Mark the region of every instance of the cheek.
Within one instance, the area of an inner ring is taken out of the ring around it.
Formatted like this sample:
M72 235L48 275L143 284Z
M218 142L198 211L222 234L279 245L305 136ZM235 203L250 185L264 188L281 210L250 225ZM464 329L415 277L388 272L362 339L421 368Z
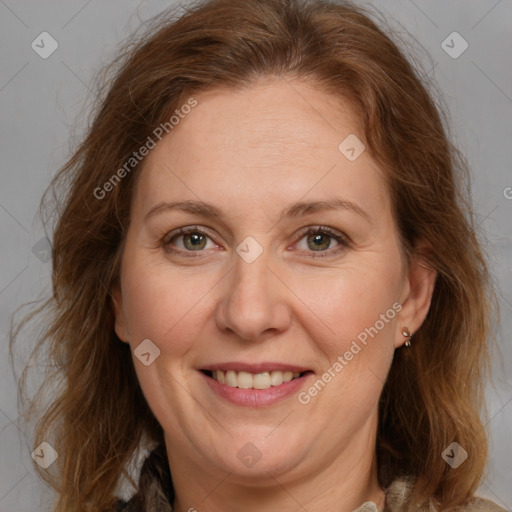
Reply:
M399 276L399 271L388 271L387 273L374 269L367 272L353 271L344 271L324 277L315 277L308 281L298 281L296 285L297 294L311 309L322 320L338 334L342 334L346 330L345 327L350 325L361 328L371 325L396 302Z
M309 335L327 358L327 364L331 365L339 356L351 351L353 355L348 354L348 358L352 357L350 365L357 366L352 361L367 362L371 359L387 361L388 351L392 356L394 336L394 326L400 306L397 302L400 279L400 264L385 265L377 264L344 269L323 277L315 276L308 280L297 280L293 289L307 308L303 308L302 323L308 326Z
M305 320L306 312L305 308L302 321L317 350L322 353L321 373L317 377L317 381L301 395L301 403L313 403L321 394L316 411L321 418L335 414L360 416L360 422L375 407L390 369L394 352L394 336L397 311L401 306L395 301L399 271L386 274L374 267L372 272L368 272L363 280L359 272L341 274L323 282L325 289L303 287L300 292L304 301L315 314L314 318L309 314L309 322ZM322 280L316 279L315 284L320 285Z
M308 333L311 340L331 360L349 350L352 341L365 333L391 308L396 299L400 276L399 256L396 252L396 257L382 258L382 254L359 255L353 262L331 272L325 271L307 276L285 271L283 275L293 293L286 291L281 297L291 309L291 313ZM123 275L123 304L133 349L147 337L157 345L163 354L177 358L182 357L194 346L214 314L216 301L221 300L216 291L216 286L221 285L223 274L213 269L177 268L163 259L156 263L154 258L140 256L141 252L133 251L126 254L125 267L126 271ZM392 322L387 322L383 328L378 327L380 339L392 330ZM372 339L377 336L367 336Z
M133 346L148 338L159 347L162 352L176 356L184 354L198 336L201 329L208 293L216 283L206 273L199 275L188 272L177 272L168 265L140 264L134 263L124 277L123 290L124 309Z

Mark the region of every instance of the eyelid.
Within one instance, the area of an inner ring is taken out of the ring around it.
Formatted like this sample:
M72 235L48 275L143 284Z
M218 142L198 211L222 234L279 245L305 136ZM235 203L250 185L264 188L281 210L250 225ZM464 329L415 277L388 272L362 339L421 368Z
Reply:
M310 257L315 258L327 258L336 256L345 249L353 247L352 240L344 233L327 226L319 225L306 227L302 230L299 235L296 242L292 245L295 245L306 236L310 234L324 233L333 238L339 243L339 246L335 248L322 251L304 251L310 254Z
M175 229L167 233L163 236L162 241L164 244L169 243L172 239L182 235L193 233L199 233L207 236L213 240L209 233L204 228L197 225L190 225L192 226L187 226Z
M324 251L300 251L309 253L314 258L334 256L341 251L352 246L352 240L345 234L327 226L317 225L304 227L299 233L293 245L295 245L306 236L310 234L324 233L337 241L340 245L333 249L328 249ZM167 249L172 239L192 233L198 233L203 235L210 239L214 244L219 245L206 229L197 225L192 225L179 228L165 234L159 243L169 252L184 254L191 257L198 257L206 250L191 251L187 251L180 249Z
M191 226L187 226L175 229L167 233L162 237L159 244L165 248L167 252L185 254L188 258L188 256L197 257L201 255L200 253L204 252L204 249L199 251L185 251L182 249L167 249L167 247L171 245L171 241L175 238L193 233L198 233L205 236L217 245L219 245L208 232L205 228L195 225Z
M303 237L308 234L318 233L325 233L331 236L336 239L341 239L344 243L348 245L352 243L349 237L344 233L340 231L334 229L328 226L322 225L313 225L302 229L299 234L300 238L299 239Z

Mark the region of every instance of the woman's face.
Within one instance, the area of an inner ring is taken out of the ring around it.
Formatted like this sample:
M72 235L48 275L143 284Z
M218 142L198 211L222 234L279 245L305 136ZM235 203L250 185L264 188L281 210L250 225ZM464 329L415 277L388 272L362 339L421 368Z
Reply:
M170 461L185 459L212 474L227 473L239 479L269 476L300 477L343 459L348 464L360 463L362 453L373 455L379 398L396 348L404 342L402 327L417 330L426 312L431 291L420 267L404 265L383 175L356 137L362 138L349 105L300 81L271 79L243 90L210 92L196 95L197 104L147 156L132 202L131 219L122 260L121 287L114 292L117 335L130 344L137 375L146 399L165 432Z

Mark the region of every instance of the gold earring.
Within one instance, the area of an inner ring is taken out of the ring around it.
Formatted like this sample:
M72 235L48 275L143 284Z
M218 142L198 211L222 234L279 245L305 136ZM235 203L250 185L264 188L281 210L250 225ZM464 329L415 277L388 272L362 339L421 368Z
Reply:
M405 342L405 346L408 347L410 347L411 343L409 337L410 339L412 335L411 334L407 327L404 327L402 331L402 335L407 338L408 338Z

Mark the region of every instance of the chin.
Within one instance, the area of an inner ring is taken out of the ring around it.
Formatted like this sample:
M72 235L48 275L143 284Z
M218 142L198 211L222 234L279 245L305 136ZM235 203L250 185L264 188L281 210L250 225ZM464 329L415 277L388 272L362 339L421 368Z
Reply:
M278 434L267 427L258 429L246 430L243 435L233 435L225 449L214 456L215 460L214 465L231 474L231 477L249 484L254 478L265 479L287 473L297 467L306 455L304 440L291 436L289 431L284 430Z

